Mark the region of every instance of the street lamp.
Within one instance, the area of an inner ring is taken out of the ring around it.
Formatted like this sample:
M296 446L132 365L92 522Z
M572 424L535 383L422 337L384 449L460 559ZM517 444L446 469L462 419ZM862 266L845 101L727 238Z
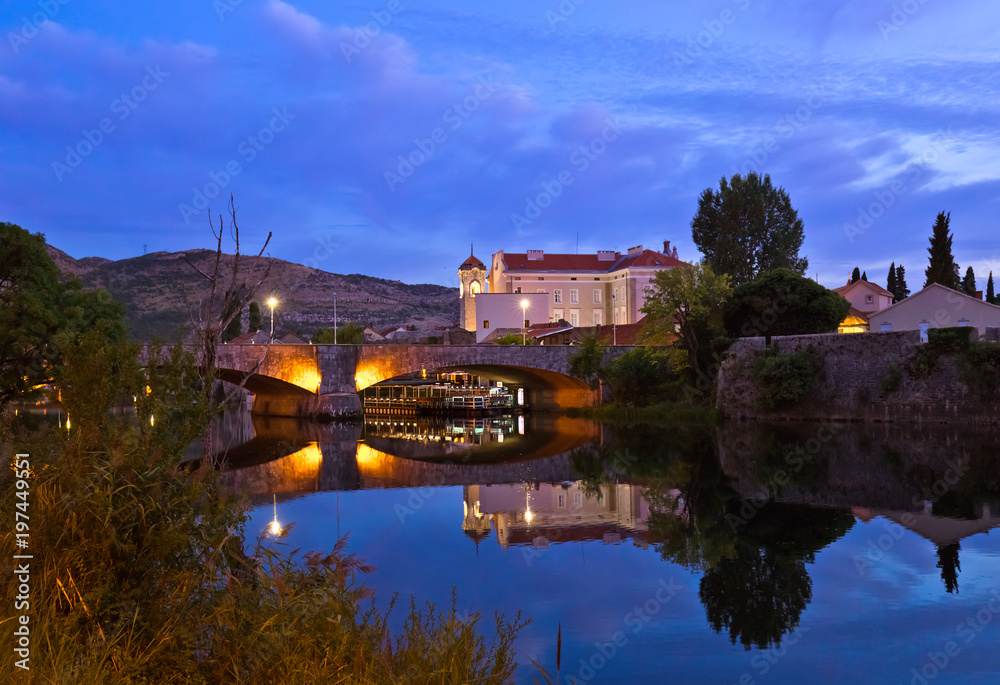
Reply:
M334 344L337 345L337 293L333 291L334 305Z
M522 345L526 345L526 326L527 322L526 317L526 311L530 304L530 302L525 298L520 301L520 306L522 313Z
M267 300L267 304L270 309L270 320L271 318L270 327L270 337L273 342L274 322L274 307L278 304L277 300L273 296Z

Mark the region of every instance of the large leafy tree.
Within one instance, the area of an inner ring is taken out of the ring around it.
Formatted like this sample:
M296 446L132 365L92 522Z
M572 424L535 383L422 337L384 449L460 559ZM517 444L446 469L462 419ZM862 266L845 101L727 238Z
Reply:
M60 272L46 251L44 235L31 233L12 223L0 222L0 407L14 400L29 398L33 391L51 382L59 375L64 359L63 351L77 340L81 334L104 322L105 335L109 342L126 340L127 334L122 306L112 300L105 291L84 291L78 281L63 281Z
M816 334L835 331L850 309L850 303L842 296L805 277L799 275L788 269L777 269L734 289L725 309L725 325L727 333L733 337Z
M952 253L952 243L953 237L949 230L950 222L950 213L941 212L937 215L933 228L928 249L929 257L929 264L925 272L926 279L924 287L937 283L953 289L958 290L960 285L958 274L959 270Z
M681 351L691 369L698 369L699 352L712 336L722 333L722 315L723 306L731 291L728 276L714 271L707 259L695 265L683 264L658 272L646 292L645 303L641 311L647 316L643 334L650 340L662 344L669 343Z
M774 188L769 175L760 176L752 171L745 177L735 173L730 180L722 177L718 192L709 187L700 196L697 214L691 221L693 239L715 273L729 275L733 286L738 286L776 268L788 268L803 275L808 267L808 259L798 256L804 237L803 224L784 189Z

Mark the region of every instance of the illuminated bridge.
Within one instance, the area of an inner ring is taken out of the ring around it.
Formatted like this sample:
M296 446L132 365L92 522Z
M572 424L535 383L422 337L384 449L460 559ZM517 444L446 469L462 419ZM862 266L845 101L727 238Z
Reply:
M217 375L222 380L235 383L246 381L245 388L255 394L253 414L276 416L343 416L361 414L362 406L357 393L374 384L410 373L425 371L465 371L525 389L526 407L539 410L553 410L594 405L598 402L598 394L585 383L569 375L570 360L580 348L569 346L425 345L283 345L223 345L218 348ZM605 362L633 348L628 347L608 347L605 352Z

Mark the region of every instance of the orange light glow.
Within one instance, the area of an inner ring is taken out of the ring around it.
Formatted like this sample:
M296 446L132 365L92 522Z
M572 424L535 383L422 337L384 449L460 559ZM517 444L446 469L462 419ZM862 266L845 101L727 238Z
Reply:
M392 456L375 449L364 443L358 443L356 459L360 471L373 471L377 469L388 460L393 460Z
M288 380L295 385L314 393L318 393L321 385L321 376L314 362L304 362L295 365Z
M356 390L360 391L379 382L385 378L375 366L363 366L359 365L356 371L355 380L356 386Z

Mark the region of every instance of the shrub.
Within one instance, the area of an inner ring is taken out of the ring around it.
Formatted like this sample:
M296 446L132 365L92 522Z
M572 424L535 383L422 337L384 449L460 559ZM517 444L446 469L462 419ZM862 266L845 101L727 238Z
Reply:
M902 373L898 366L894 364L889 364L886 375L883 379L881 385L883 393L887 394L895 392L899 389L902 379Z
M808 352L797 352L785 355L779 354L773 349L761 353L755 361L751 370L751 376L757 384L760 391L758 400L762 407L772 409L795 402L807 394L812 388L821 367L814 355Z
M618 357L607 364L600 370L599 375L608 385L614 402L627 406L645 406L667 399L669 385L677 380L677 376L666 354L652 351L648 348L636 348Z
M947 328L932 328L928 330L928 341L926 345L930 351L937 354L960 353L969 347L972 333L974 329L970 327L951 327Z
M991 396L1000 393L1000 348L1000 344L982 341L971 341L959 358L959 376L961 381L972 390L984 395Z

